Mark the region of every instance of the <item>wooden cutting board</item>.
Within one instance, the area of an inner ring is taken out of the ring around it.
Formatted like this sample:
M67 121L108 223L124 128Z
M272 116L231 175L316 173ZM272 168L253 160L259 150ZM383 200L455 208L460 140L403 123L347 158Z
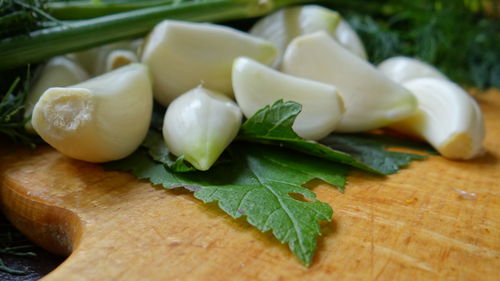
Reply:
M330 204L335 212L333 222L323 225L318 251L310 268L303 267L286 247L278 242L269 234L262 234L242 220L234 221L213 205L204 205L184 190L166 191L125 173L105 171L99 166L70 159L45 146L33 150L1 146L0 153L0 176L2 209L11 222L37 243L52 251L69 255L66 261L42 280L266 280L500 280L500 91L491 91L477 97L485 113L488 134L485 144L487 152L477 160L464 162L449 161L435 155L424 161L412 163L410 167L385 179L358 172L351 173L345 194L317 181L309 184L321 200ZM460 195L465 191L476 195Z

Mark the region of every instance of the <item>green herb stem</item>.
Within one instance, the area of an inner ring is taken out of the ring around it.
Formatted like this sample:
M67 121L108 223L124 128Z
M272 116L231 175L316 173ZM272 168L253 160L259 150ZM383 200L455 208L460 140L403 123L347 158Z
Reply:
M104 16L116 13L131 11L139 9L154 7L164 5L169 5L174 4L175 0L147 0L145 1L131 1L109 2L102 2L78 1L69 2L63 1L59 2L49 2L45 4L45 9L54 17L61 20L78 20Z
M77 22L66 22L59 26L35 31L26 36L18 36L0 41L0 70L8 69L34 62L38 62L51 57L124 39L128 39L144 35L159 22L165 19L175 19L180 20L217 22L255 17L260 16L287 5L307 3L312 1L304 0L278 0L274 1L244 0L212 0L200 2L189 2L176 5L168 5L135 10Z

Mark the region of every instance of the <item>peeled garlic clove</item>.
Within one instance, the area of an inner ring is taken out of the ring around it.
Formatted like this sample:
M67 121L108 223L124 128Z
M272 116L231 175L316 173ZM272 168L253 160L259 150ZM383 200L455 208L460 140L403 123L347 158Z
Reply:
M301 36L292 41L286 51L283 62L282 68L285 73L333 85L337 88L344 101L346 110L335 131L342 132L359 132L379 128L407 117L415 111L417 104L415 97L406 89L388 78L367 62L348 51L324 32L319 32Z
M67 54L66 57L74 61L83 67L84 70L91 76L95 76L98 71L98 67L104 59L107 53L105 55L102 51L100 47L92 48L72 53Z
M354 54L361 58L365 60L367 59L367 55L363 44L357 33L355 31L346 21L342 19L339 23L335 31L334 37L341 45Z
M182 156L198 170L208 170L236 136L240 128L242 116L240 109L234 102L227 97L221 94L199 86L185 93L174 100L167 109L164 120L163 129L163 135L167 146L174 155L178 156Z
M426 140L446 158L455 159L469 159L479 155L482 151L482 145L485 135L485 130L483 117L480 109L475 100L465 91L453 82L439 78L431 77L413 79L402 84L413 93L418 100L419 105L417 111L413 115L406 119L390 126L392 128L398 131L418 136Z
M51 59L40 69L34 82L31 87L24 104L25 110L24 117L29 118L33 111L34 106L44 92L46 90L51 87L62 87L78 83L89 78L85 70L80 65L65 57L61 56L59 57L55 57ZM35 133L31 124L31 122L27 122L25 128L28 132Z
M135 53L131 51L127 50L112 50L108 55L106 61L105 72L108 72L128 64L133 63L138 61L138 59Z
M341 17L337 12L317 5L304 5L284 8L262 18L250 29L251 34L268 40L278 47L282 55L288 44L295 38L301 35L310 34L319 31L324 31L354 53L364 59L367 57L362 43L354 30ZM277 66L281 65L282 57L280 56L273 65Z
M147 133L152 112L152 89L148 71L145 65L139 64L131 64L116 70L75 85L64 88L49 88L41 97L34 109L32 123L35 130L44 140L63 154L76 159L92 162L103 162L120 159L132 153L140 144Z
M394 81L398 83L403 83L412 79L418 78L429 77L433 77L448 80L448 78L433 66L427 63L420 60L408 57L399 56L387 59L378 65L378 69L385 75Z
M245 57L240 57L234 61L232 77L235 97L245 116L250 117L260 109L267 105L271 104L280 99L298 102L302 105L302 110L293 124L293 130L302 138L315 140L323 138L334 130L338 123L344 110L343 104L342 100L334 86L281 73L267 66Z
M146 40L143 48L141 60L150 67L154 77L154 91L155 97L161 104L166 105L178 96L202 83L205 87L232 97L231 76L231 68L233 60L239 56L248 56L267 64L271 63L277 55L277 49L270 43L264 40L225 26L206 23L191 23L178 21L166 20L157 25Z
M139 39L135 40L128 40L120 41L116 42L93 48L88 49L81 51L68 54L67 57L79 63L91 76L95 76L100 75L107 72L111 70L108 66L109 57L112 52L116 50L128 51L136 54L137 52L138 46L142 41ZM127 57L131 57L128 54Z

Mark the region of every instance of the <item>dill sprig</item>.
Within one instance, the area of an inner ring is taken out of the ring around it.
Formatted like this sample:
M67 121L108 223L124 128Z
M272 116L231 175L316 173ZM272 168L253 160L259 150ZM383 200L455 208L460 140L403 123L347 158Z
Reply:
M347 19L362 37L372 62L377 63L391 56L404 55L418 58L428 62L437 67L455 81L468 86L474 86L481 89L493 87L500 88L500 53L498 49L500 42L500 23L498 19L499 14L500 1L496 0L485 1L479 0L456 0L452 1L436 0L424 0L420 1L406 0L384 0L369 4L360 0L342 1L333 0L333 6L340 10L344 10Z
M27 133L24 128L25 124L29 121L29 118L24 118L24 104L30 83L30 73L29 66L27 72L23 79L23 83L21 83L21 77L16 77L11 84L7 91L2 96L0 93L0 136L2 135L6 136L15 142L26 144L33 146L35 142L33 137Z
M21 34L27 34L32 31L43 28L48 25L49 22L60 22L45 11L46 0L0 0L0 39Z

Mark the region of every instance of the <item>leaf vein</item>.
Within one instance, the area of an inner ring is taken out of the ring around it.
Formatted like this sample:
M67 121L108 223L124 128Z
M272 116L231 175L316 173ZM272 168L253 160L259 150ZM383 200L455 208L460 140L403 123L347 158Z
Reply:
M294 229L296 233L301 250L302 254L307 252L304 245L303 244L303 238L295 217L292 212L288 209L287 205L283 202L279 195L275 192L273 188L267 185L265 181L262 180L258 174L254 172L254 174L261 185L270 191L271 193L276 199L280 206L281 206L292 223Z

